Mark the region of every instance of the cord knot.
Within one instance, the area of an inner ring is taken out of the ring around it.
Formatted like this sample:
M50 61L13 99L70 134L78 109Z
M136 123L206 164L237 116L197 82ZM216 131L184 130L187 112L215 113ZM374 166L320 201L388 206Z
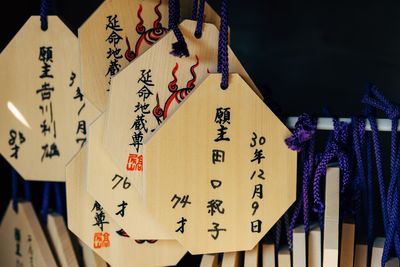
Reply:
M285 140L286 145L292 150L297 151L302 151L304 148L306 143L311 139L312 139L316 132L317 124L317 119L313 117L308 114L304 113L299 118L295 125L295 128L292 136L291 136Z

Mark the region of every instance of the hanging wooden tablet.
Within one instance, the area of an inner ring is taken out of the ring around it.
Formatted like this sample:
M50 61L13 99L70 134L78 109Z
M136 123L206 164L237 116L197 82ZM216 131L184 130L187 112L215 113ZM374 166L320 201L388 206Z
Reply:
M110 99L104 136L104 144L106 150L124 175L131 178L138 191L142 193L142 178L143 166L146 165L146 160L142 152L143 145L146 139L150 138L166 118L171 116L182 102L207 76L211 72L215 72L217 65L217 50L218 30L214 25L205 23L203 27L202 37L198 40L194 35L196 22L187 20L179 25L190 52L190 57L175 57L170 54L172 43L177 42L173 32L169 33L150 49L112 79L112 89L110 95ZM229 52L230 69L234 72L238 72L250 85L252 89L258 91L240 63L230 49ZM114 193L109 188L110 194Z
M308 247L307 251L308 261L308 266L311 267L321 267L322 265L322 242L321 231L318 225L317 224L313 224L310 228L310 232L308 236Z
M83 83L83 87L86 89L88 97L100 110L105 111L109 93L111 77L116 74L145 51L152 45L165 36L168 31L168 0L106 0L98 8L79 29L79 34ZM205 20L212 23L219 23L219 18L215 11L207 5L205 9Z
M156 266L175 265L184 255L187 251L177 241L167 240L135 240L129 237L129 234L117 225L101 205L86 192L85 184L87 148L86 145L68 165L66 170L68 221L68 228L106 261L113 266Z
M341 237L340 258L340 266L352 266L354 262L355 232L355 226L354 222L343 222L342 224Z
M280 267L291 267L291 261L290 252L288 248L286 246L278 251L278 262L277 266Z
M200 267L219 267L218 260L218 254L212 255L208 255L206 254L202 256L202 261L201 259Z
M304 225L300 225L293 229L293 243L292 256L293 266L302 267L306 267L306 235L304 227Z
M106 267L108 266L106 262L95 252L84 243L81 240L82 254L84 265L86 267Z
M323 267L338 266L339 260L339 213L340 181L340 171L339 167L328 167L326 174L325 201L324 226L323 251Z
M78 261L70 238L70 234L65 224L63 216L54 213L47 216L47 229L53 246L57 256L59 262L61 267L79 267Z
M246 251L245 250L244 261L244 267L258 267L259 265L259 245L257 244L252 250Z
M2 126L0 132L0 152L25 180L42 180L65 181L65 165L80 148L86 139L86 127L99 113L90 102L84 97L79 78L79 62L78 39L57 16L48 16L49 28L45 31L41 30L39 16L32 16L2 52L0 58L0 80L3 88L0 92L0 116L2 120Z
M53 256L48 243L32 206L30 202L18 202L18 212L16 213L13 208L12 202L11 200L2 221L0 229L0 239L2 243L0 247L0 266L36 266L57 267L56 262Z
M275 248L274 244L270 243L266 243L262 245L262 266L265 267L272 267L276 266L275 261Z
M399 261L399 259L397 258L390 258L386 263L385 267L398 267L400 266Z
M131 183L129 178L120 173L114 162L110 158L103 145L103 134L105 123L105 115L103 114L90 126L88 148L87 175L87 184L88 192L98 200L114 220L119 225L133 238L138 239L171 239L171 235L166 232L158 222L154 220L145 207L142 200L137 191ZM96 191L92 191L95 187Z
M381 262L385 243L385 238L380 237L376 237L374 241L372 251L371 258L371 262L370 266L373 267L378 267L382 266ZM399 262L398 258L390 258L385 262L384 266L387 267L397 267L399 266Z
M382 256L385 243L385 238L379 237L377 238L375 238L372 251L371 260L371 267L377 267L382 266L381 263Z
M238 252L227 252L223 254L222 262L221 267L238 267L242 265L243 259L243 254L244 253L236 251Z
M367 245L363 244L356 244L355 249L354 263L354 267L363 267L367 266L368 254L368 249Z
M207 78L153 136L144 146L144 154L147 162L144 166L144 199L148 209L161 224L193 254L248 250L253 248L295 200L296 194L296 153L286 148L284 141L291 133L238 74L230 74L229 79L229 88L225 90L220 89L221 74L210 74Z

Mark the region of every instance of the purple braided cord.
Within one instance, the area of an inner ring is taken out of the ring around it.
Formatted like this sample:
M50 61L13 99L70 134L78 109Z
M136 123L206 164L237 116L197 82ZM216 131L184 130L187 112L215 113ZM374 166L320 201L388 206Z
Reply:
M217 69L219 73L222 73L221 86L222 89L227 89L228 87L229 72L228 49L228 0L222 0L221 5L221 19L219 36L218 47L218 65Z
M355 211L357 219L357 223L361 223L360 211L361 203L361 197L365 183L365 174L363 164L362 153L361 148L362 144L362 140L365 134L365 121L357 118L353 118L352 123L353 121L353 141L356 160L357 172L355 183L355 194L354 198L355 202Z
M367 210L368 219L367 226L367 238L368 250L370 256L372 252L372 248L374 240L374 199L373 178L373 174L372 151L372 137L370 133L368 133L367 136L367 201L368 205Z
M309 214L309 184L312 173L312 170L314 158L314 151L315 143L314 136L316 132L317 120L318 119L314 118L307 114L302 114L299 118L295 125L293 135L286 139L285 138L285 142L291 150L299 151L303 151L302 156L304 159L303 164L302 189L302 193L301 197L296 204L290 223L289 231L290 235L290 240L292 240L293 230L301 211L302 206L303 208L303 220L305 227L305 232L308 233L310 225ZM292 249L291 247L288 249Z
M345 154L344 149L348 143L349 127L349 123L341 122L337 119L333 119L334 127L333 135L330 141L327 145L320 161L315 172L313 185L314 209L321 217L324 211L324 205L321 198L320 186L321 178L326 175L327 166L330 161L336 157L343 163L338 166L341 168L346 168L341 170L344 174L349 172L349 163L345 161L348 160L348 157L344 157ZM345 179L347 180L343 179L343 188L347 187L348 178Z
M317 213L318 217L318 221L320 229L323 230L324 228L324 218L323 213ZM320 163L322 159L323 153L320 152L315 155L315 166L318 166ZM328 138L329 142L328 140L327 145L330 141L332 134L332 132L330 132L330 137ZM313 187L313 198L314 196L314 180L312 181ZM313 210L314 212L314 208L313 206ZM315 177L315 174L314 175Z
M377 109L381 110L386 114L388 118L392 120L397 119L400 117L400 107L390 102L380 91L375 85L370 84L367 94L363 97L362 102L363 103L371 106ZM373 94L370 97L369 94ZM394 161L397 159L393 159Z
M348 153L349 152L339 151L338 150L338 155L339 167L342 172L342 184L341 193L344 193L346 190L350 182L351 172L350 173L351 168L350 163L350 159Z
M48 14L48 10L49 8L47 0L41 0L40 5L40 14L41 28L44 32L45 31L48 29L48 22L47 18Z
M390 251L392 246L393 241L395 249L398 257L400 257L399 253L400 245L398 233L398 229L397 229L399 221L399 184L397 180L396 184L396 188L392 199L394 203L389 216L388 231L386 238L384 249L381 262L382 267L384 267L387 260L388 260ZM397 158L395 162L394 170L398 175L400 167L400 148L397 154Z
M177 42L172 44L172 51L169 53L171 54L178 57L184 57L182 56L188 57L189 53L187 45L183 35L178 26L178 25L180 18L180 7L179 0L169 0L169 27L174 33L177 40Z
M396 119L398 118L392 119L392 124L391 145L391 177L389 185L388 194L387 199L388 197L387 206L390 211L391 211L393 202L392 201L392 195L394 195L396 179L397 181L395 170L394 171L395 165L395 159L397 143L397 137L398 119Z
M195 34L194 34L197 39L201 38L202 34L202 29L204 18L204 12L205 4L205 0L200 0L200 4L199 7L196 27Z
M310 201L309 199L310 187L311 178L313 174L315 154L315 138L311 139L308 148L308 159L306 159L306 162L304 166L303 173L303 189L302 187L303 193L303 216L305 231L306 234L308 234L310 229L310 209L309 205Z
M284 215L283 217L285 225L286 233L286 237L287 243L289 248L292 248L292 244L291 233L293 233L289 231L290 227L290 223L288 210Z
M386 189L382 164L381 155L381 151L378 132L378 128L376 120L374 117L370 116L369 119L371 126L375 153L376 165L378 177L378 181L380 193L381 205L383 221L384 229L387 237L393 234L389 230L390 211L387 206L387 201ZM383 255L383 262L386 262L389 257L391 247L391 243L387 243L384 248ZM394 238L395 240L395 246L397 255L399 256L400 246L399 247L400 242L400 238L397 231L397 233Z
M193 0L193 3L191 16L191 20L196 20L197 16L198 8L198 0Z
M280 218L276 223L275 226L275 246L278 250L280 245L280 240L282 228L282 222Z
M168 21L168 28L171 29L175 26L173 25L176 24L177 17L176 10L176 0L169 0L168 3L169 14L167 15L169 16Z
M375 157L377 174L378 178L378 182L380 194L381 204L382 213L384 228L385 234L386 232L387 226L386 226L388 215L387 217L386 196L386 189L383 171L381 155L381 151L378 130L378 128L376 120L371 114L368 118L369 121L371 126L373 143L374 147L374 153Z
M386 217L384 214L385 210L382 210L384 217L384 221L390 220L386 225L386 239L382 259L382 266L387 261L392 245L393 240L398 257L400 257L400 239L396 223L398 211L398 194L396 186L397 182L396 171L396 151L398 135L397 133L398 119L400 116L400 107L393 104L384 96L376 86L369 83L367 86L367 91L362 101L363 103L375 108L383 111L392 122L391 148L390 167L391 176L387 193L386 202ZM381 195L381 201L383 196L381 191L383 191L380 187ZM385 201L384 199L382 202L382 208L383 206ZM384 185L383 182L380 186Z
M393 179L394 171L394 166L396 158L397 136L397 132L398 120L400 116L400 107L395 105L388 100L380 91L375 85L369 84L367 94L363 98L362 102L382 111L386 114L388 118L392 120L392 126L391 149L391 160L390 158L391 166L391 178L389 186L388 194L388 198L387 205L388 203L388 208L390 211L392 202L391 199L393 194L394 188L394 184L395 180ZM369 96L370 93L373 96Z
M328 164L336 155L338 149L336 144L329 144L324 153L321 160L316 169L314 177L313 186L314 207L313 209L316 213L321 214L324 212L324 205L321 199L320 192L320 182L322 177L326 175L326 169Z

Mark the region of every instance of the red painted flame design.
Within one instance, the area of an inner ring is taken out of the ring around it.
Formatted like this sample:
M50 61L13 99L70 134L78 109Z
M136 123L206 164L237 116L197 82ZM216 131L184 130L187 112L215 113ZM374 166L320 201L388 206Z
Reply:
M193 89L195 86L195 84L194 84L196 81L197 77L195 72L195 68L199 65L199 59L197 55L195 56L196 58L196 62L195 64L191 66L190 70L192 77L192 79L187 82L187 86L185 86L189 89Z
M130 62L134 60L136 57L136 55L132 50L130 46L130 43L128 37L125 37L126 42L127 46L127 50L126 50L124 55L126 59Z
M125 237L129 237L129 236L126 232L125 230L121 229L115 232L121 236Z
M158 94L157 92L156 97L156 101L157 103L155 107L154 107L152 112L155 117L157 118L161 118L163 116L163 112L164 113L162 108L161 108Z
M141 13L143 9L142 5L140 4L139 3L139 7L137 13L137 14L139 21L136 27L136 31L140 34L143 34L146 30L146 29L144 25L144 21L142 17L141 18Z
M168 90L171 92L176 92L178 90L177 81L176 73L179 67L179 64L177 63L176 62L175 66L172 71L172 75L174 79L168 84Z
M162 26L161 22L160 22L162 17L160 11L159 12L159 8L161 5L161 0L160 0L158 4L155 6L154 10L157 16L157 18L154 22L153 24L153 28L158 29L156 28L161 28Z

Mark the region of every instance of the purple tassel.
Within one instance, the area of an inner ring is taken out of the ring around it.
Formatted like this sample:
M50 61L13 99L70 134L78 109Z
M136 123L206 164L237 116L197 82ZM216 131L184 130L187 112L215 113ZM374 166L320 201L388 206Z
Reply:
M182 56L188 57L189 55L189 53L187 45L185 41L178 41L172 44L172 51L169 53L177 57L184 57Z
M285 140L285 142L289 148L290 149L295 151L299 151L303 150L304 147L306 142L310 140L314 135L316 131L317 125L317 119L314 118L307 114L302 114L299 118L295 125L295 129L293 135Z

